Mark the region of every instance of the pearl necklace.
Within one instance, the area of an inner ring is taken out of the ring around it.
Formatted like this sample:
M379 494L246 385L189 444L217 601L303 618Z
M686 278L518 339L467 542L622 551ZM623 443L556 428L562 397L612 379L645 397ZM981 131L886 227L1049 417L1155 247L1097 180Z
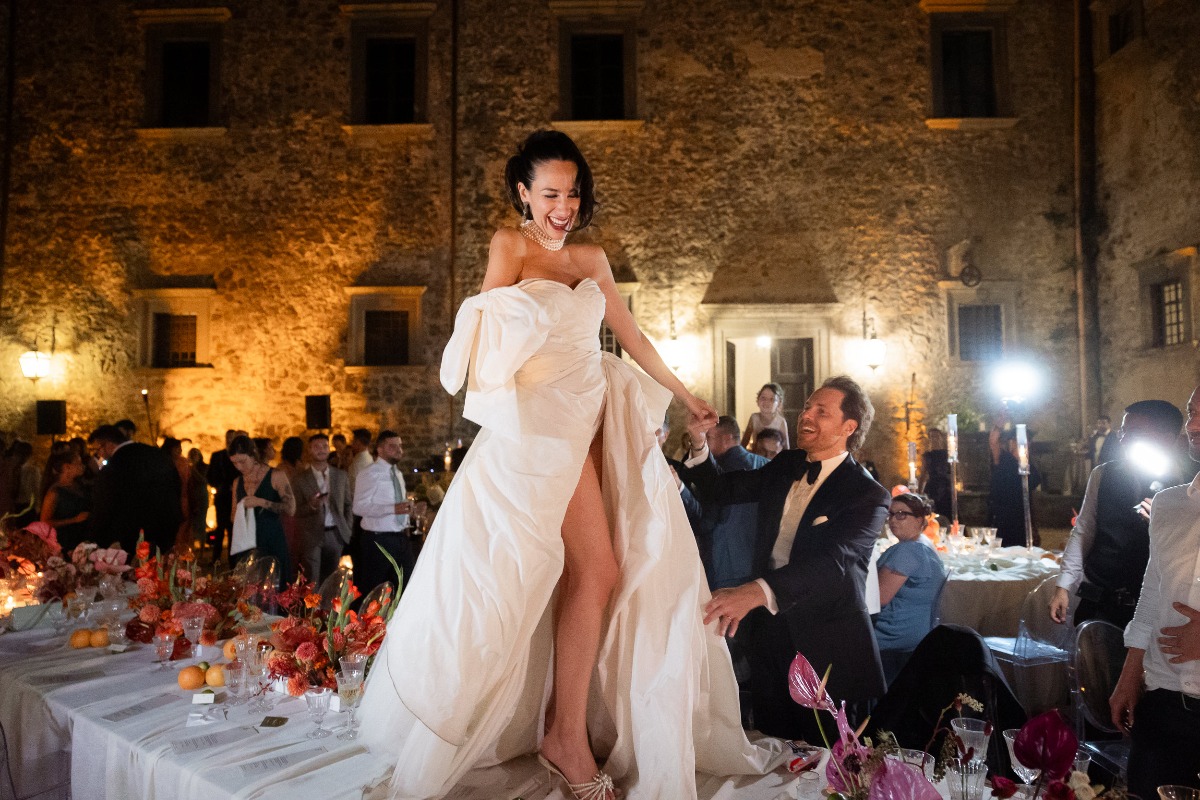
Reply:
M565 236L561 239L555 239L546 234L533 220L526 220L520 227L520 231L526 238L547 250L554 252L561 250L566 242Z

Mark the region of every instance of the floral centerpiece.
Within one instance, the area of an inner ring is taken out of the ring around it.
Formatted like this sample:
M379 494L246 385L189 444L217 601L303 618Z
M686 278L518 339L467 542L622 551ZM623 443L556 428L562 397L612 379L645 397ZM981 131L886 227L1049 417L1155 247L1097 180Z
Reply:
M44 570L48 562L52 558L61 556L62 549L57 540L57 534L54 528L42 522L34 522L20 530L6 532L0 531L0 578L31 577Z
M1068 723L1057 710L1051 710L1029 720L1013 739L1013 755L1025 768L1038 770L1039 774L1033 785L1033 800L1043 796L1048 800L1124 800L1128 793L1119 785L1108 788L1092 785L1086 773L1074 770L1078 739ZM1016 794L1017 788L1015 782L995 775L992 780L992 796L1006 800Z
M197 575L195 556L190 550L180 553L168 553L165 557L158 551L151 557L149 542L139 541L136 551L137 566L132 571L139 592L129 603L138 614L127 626L126 635L134 641L149 642L158 630L182 634L181 618L201 615L205 621L199 644L208 646L231 633L239 625L261 619L261 610L247 601L242 583L230 573L219 578ZM179 638L174 657L178 657L193 644Z
M277 596L277 602L287 616L272 624L270 641L274 649L268 659L267 666L271 678L285 681L288 694L301 697L309 688L326 687L336 690L336 674L342 658L351 654L363 654L372 659L379 650L396 603L396 596L390 587L377 598L370 597L357 612L349 607L361 595L351 582L346 581L339 596L333 599L328 611L323 609L320 595L313 592L313 584L301 577Z

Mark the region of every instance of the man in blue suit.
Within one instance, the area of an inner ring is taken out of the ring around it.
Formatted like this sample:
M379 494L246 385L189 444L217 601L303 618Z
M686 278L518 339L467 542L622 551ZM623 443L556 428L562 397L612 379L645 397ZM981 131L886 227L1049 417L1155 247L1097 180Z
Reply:
M736 633L743 621L749 624L754 724L763 734L819 742L813 715L789 699L787 672L796 652L802 652L820 674L832 664L829 689L833 697L860 709L884 692L883 673L865 599L867 571L875 540L883 527L890 499L887 491L849 454L864 441L874 413L870 400L854 380L841 376L829 379L809 397L797 422L797 450L785 451L761 469L720 474L709 460L706 445L692 452L687 464L701 502L723 504L757 502L757 532L752 580L735 587L718 589L705 609L707 623L717 619L721 634Z

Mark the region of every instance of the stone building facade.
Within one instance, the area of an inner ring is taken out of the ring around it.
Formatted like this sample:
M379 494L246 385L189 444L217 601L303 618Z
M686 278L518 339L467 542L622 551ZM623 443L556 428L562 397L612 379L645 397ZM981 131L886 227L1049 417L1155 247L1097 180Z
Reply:
M744 422L759 385L783 367L795 387L847 372L870 389L878 420L865 448L887 482L902 479L904 445L951 411L980 422L999 405L986 379L991 362L963 358L972 323L994 338L971 344L1034 360L1049 380L1024 413L1043 441L1061 443L1078 436L1081 424L1074 267L1071 4L1057 0L786 0L765 5L711 0L473 0L340 4L334 0L240 0L194 5L136 0L8 0L18 13L13 49L14 123L3 134L12 159L2 297L0 428L30 434L35 399L65 399L70 434L125 415L213 450L226 427L278 438L304 431L304 395L330 395L335 429L398 427L411 457L441 451L444 441L473 433L437 381L437 363L458 303L479 288L492 231L518 221L503 197L502 164L527 132L557 126L577 140L595 172L600 210L588 238L604 245L639 322L693 389ZM363 38L373 31L398 31L416 43L414 121L382 125L364 123L358 84ZM210 115L196 125L161 125L161 44L184 31L210 42L214 77ZM575 36L604 36L622 46L623 119L571 120ZM948 32L986 30L993 105L982 114L946 106ZM364 366L365 313L406 310L407 366ZM162 316L196 317L194 366L154 367ZM32 384L21 376L17 357L34 343L45 352L54 333L52 374ZM866 327L888 345L884 362L874 371L861 362Z

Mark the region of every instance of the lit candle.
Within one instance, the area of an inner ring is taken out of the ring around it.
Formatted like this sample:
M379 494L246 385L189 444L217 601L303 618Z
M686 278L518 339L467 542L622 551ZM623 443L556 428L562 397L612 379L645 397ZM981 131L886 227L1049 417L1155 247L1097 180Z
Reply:
M958 463L958 437L957 414L949 414L947 417L947 440L948 462L953 463Z
M907 447L908 451L909 471L909 482L910 486L915 488L917 484L916 457L916 443L910 441Z
M447 447L444 454L444 466L446 472L450 472L452 462L451 449Z
M1016 424L1016 438L1018 450L1019 474L1029 474L1029 459L1027 435L1025 424Z

